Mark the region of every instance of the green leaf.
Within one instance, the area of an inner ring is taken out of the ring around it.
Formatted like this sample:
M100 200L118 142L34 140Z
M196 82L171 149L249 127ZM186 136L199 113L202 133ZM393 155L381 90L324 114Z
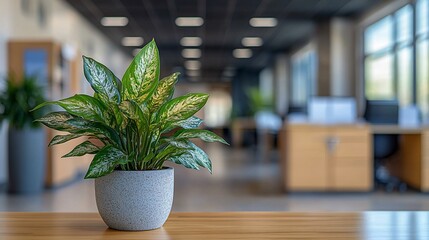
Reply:
M150 113L147 107L143 104L140 107L138 104L133 101L123 101L119 106L120 109L125 116L130 119L134 120L137 124L138 128L142 131L148 129L150 121Z
M195 116L193 116L187 119L171 123L163 132L168 132L174 129L179 127L185 129L192 129L197 128L202 124L203 120Z
M174 138L179 139L199 138L207 142L221 142L221 143L229 145L224 139L212 132L208 130L198 129L183 129L179 130L175 133Z
M109 117L103 103L99 100L93 97L86 95L82 94L78 94L58 101L46 102L42 103L32 110L33 111L50 104L55 104L60 106L66 110L70 114L78 116L91 121L105 122Z
M175 98L165 103L160 109L158 114L157 119L163 126L168 126L172 123L190 118L192 116L202 108L206 103L208 98L208 94L196 93L192 93L179 97Z
M193 149L188 152L194 157L194 161L200 166L206 168L211 174L212 172L212 164L209 158L205 152L201 149L191 142L189 142L189 144L192 148Z
M88 136L90 134L88 133L79 133L77 134L73 134L61 135L57 135L52 138L48 146L51 146L64 143L73 139L84 136Z
M168 159L168 161L184 166L184 167L196 170L199 170L198 164L195 161L194 156L190 153L184 153L182 154L173 156Z
M76 131L77 134L94 135L99 136L97 135L102 135L106 137L110 140L113 145L114 143L116 147L120 147L121 146L121 142L120 138L118 134L115 130L104 124L103 123L88 121L84 119L80 118L74 118L76 119L71 119L66 122L79 130Z
M133 100L140 104L150 97L154 91L158 83L159 79L160 70L159 57L159 53L154 39L145 46L142 49L135 57L130 65L126 71L122 79L123 88L122 88L124 100Z
M180 127L185 129L189 129L198 128L201 124L203 121L203 120L195 116L193 116L189 118L172 124L175 126Z
M167 159L173 156L174 155L179 155L184 153L188 151L188 150L192 148L186 142L182 141L171 141L167 146L162 148L156 155L154 158L154 159L159 160Z
M126 164L128 160L127 156L120 150L114 147L109 145L100 150L94 157L85 176L85 179L92 178L97 178L106 175L110 173L115 169L117 165Z
M62 111L60 112L52 112L48 114L43 117L36 120L35 121L39 122L48 127L51 128L61 131L74 132L75 128L69 124L66 123L66 121L76 117L66 112Z
M179 73L175 73L171 75L160 80L158 85L151 98L149 102L149 104L151 112L154 112L158 110L161 105L172 98L174 91L174 87L177 82Z
M121 84L119 80L107 67L91 58L83 56L84 74L93 89L99 96L104 102L109 103L108 102L120 104L121 100L120 90L121 88Z
M98 152L99 150L99 148L91 142L90 141L86 141L78 145L71 151L67 154L62 157L67 157L82 156L86 154L94 154Z
M193 143L188 140L172 140L167 142L171 145L169 145L161 152L164 158L177 164L180 164L188 168L197 169L198 171L199 167L198 166L208 169L209 172L212 173L212 164L209 158L206 153ZM157 159L162 159L161 157Z

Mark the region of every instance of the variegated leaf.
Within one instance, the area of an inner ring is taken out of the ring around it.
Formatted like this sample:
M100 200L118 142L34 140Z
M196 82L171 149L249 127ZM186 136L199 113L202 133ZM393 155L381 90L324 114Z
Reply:
M87 135L93 135L97 136L102 135L108 138L111 142L113 144L117 147L121 147L121 142L120 138L118 134L115 130L104 124L97 122L88 121L84 119L78 118L74 118L76 119L71 119L67 121L67 123L80 130L76 131L77 134L81 133Z
M192 93L179 97L175 98L165 103L160 109L157 116L158 121L165 126L169 126L172 123L190 118L192 116L202 108L206 103L208 98L208 94L196 93Z
M52 138L49 144L49 146L51 146L64 143L73 139L75 139L79 137L85 136L89 136L91 134L89 133L77 133L79 134L71 133L73 134L61 135L57 135Z
M74 132L72 131L77 130L72 126L71 125L66 123L66 121L76 117L64 111L59 111L61 112L52 112L48 114L43 117L36 120L35 121L39 122L48 127L51 128L61 131Z
M50 104L58 105L65 109L69 113L91 121L105 122L106 118L109 118L107 111L103 103L100 102L100 100L90 96L82 94L78 94L71 97L56 101L46 102L42 103L32 110L33 111Z
M149 104L151 112L153 112L157 111L160 106L172 98L174 91L174 87L177 82L179 73L175 73L171 75L160 80L158 85L155 90L149 102Z
M121 83L119 80L107 67L91 58L83 56L84 69L84 73L86 78L95 92L97 93L104 102L108 103L110 102L119 104L121 101L120 88L121 90Z
M159 56L158 49L156 45L154 39L145 46L142 49L135 57L123 76L122 81L123 86L122 91L124 100L133 100L140 104L150 97L154 91L158 83L159 79L160 68L159 63Z
M200 129L181 129L176 132L174 136L175 139L182 139L199 138L204 141L209 142L218 142L229 145L224 139L212 132L208 130Z
M118 165L125 164L128 162L128 158L123 152L118 149L114 147L109 145L100 150L94 157L85 176L86 179L91 178L97 178L108 174L112 172Z
M65 155L64 154L63 158L68 157L82 156L86 154L94 154L98 152L99 150L99 148L91 142L90 141L86 141L78 145L71 151Z

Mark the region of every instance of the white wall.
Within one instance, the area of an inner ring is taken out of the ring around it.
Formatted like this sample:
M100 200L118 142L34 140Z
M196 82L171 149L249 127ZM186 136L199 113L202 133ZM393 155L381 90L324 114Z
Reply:
M120 79L125 71L128 64L131 60L130 56L124 53L104 36L101 32L89 23L70 6L62 0L27 0L28 8L22 8L23 0L0 0L0 77L7 76L7 41L12 40L53 40L63 45L67 45L73 47L80 54L88 55L103 63L114 71ZM7 178L6 173L6 135L5 130L0 130L0 183L4 182ZM40 12L45 12L45 24L41 24L39 20Z

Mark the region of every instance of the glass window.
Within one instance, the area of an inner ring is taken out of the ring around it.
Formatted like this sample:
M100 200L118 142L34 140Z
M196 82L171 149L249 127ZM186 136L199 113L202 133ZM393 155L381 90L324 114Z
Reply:
M292 83L291 104L294 106L304 106L307 104L308 96L315 95L316 87L316 64L316 54L313 48L310 48L298 53L292 57Z
M392 47L393 43L393 19L390 15L380 20L367 28L364 35L365 37L365 54L373 53L378 51L387 49Z
M426 39L417 43L417 67L417 80L416 78L417 84L417 102L423 115L424 119L427 119L429 110L429 93L428 89L429 89L428 79L429 75L428 76L429 58L429 41Z
M412 5L406 5L392 14L369 26L364 33L364 43L365 57L364 61L365 93L366 98L372 100L388 100L397 99L401 106L406 106L414 103L414 83L413 74L414 68L413 64L414 60L413 41L413 9ZM429 0L420 0L424 2Z
M397 54L398 68L397 66L398 76L398 96L399 102L401 106L406 106L412 104L412 98L413 86L412 75L413 71L412 66L412 47L408 46L399 50Z
M366 98L372 100L395 99L395 93L393 81L393 56L390 54L381 57L375 58L370 57L366 59L365 66L366 71L365 72L366 86L365 84Z
M428 32L429 12L429 0L418 0L416 4L417 24L416 26L417 30L417 34L421 34L426 33Z
M396 29L397 33L396 40L398 43L409 42L412 40L412 8L409 4L396 12L395 16L396 20Z

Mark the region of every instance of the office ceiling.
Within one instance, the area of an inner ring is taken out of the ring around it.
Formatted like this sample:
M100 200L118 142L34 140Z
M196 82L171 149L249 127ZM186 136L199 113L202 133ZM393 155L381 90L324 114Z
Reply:
M123 47L121 43L122 37L135 36L143 37L146 43L154 37L160 50L162 75L178 70L185 72L183 67L185 59L181 56L182 47L179 40L183 37L201 37L203 42L200 48L202 52L201 59L201 75L197 80L206 81L219 81L224 78L224 70L231 68L236 69L245 68L260 69L267 65L275 52L286 51L307 38L312 34L315 22L334 16L340 16L353 17L382 0L90 0L68 0L66 1L76 9L115 43L131 55L135 47ZM248 59L237 59L233 57L232 51L237 48L243 48L241 41L243 37L261 37L265 43L260 47L253 47L253 56ZM278 26L271 28L255 28L249 25L249 20L253 17L274 17L278 19ZM103 27L99 21L104 17L111 17L113 16L123 16L129 19L128 25L124 27ZM175 23L176 17L189 17L196 16L204 18L204 24L199 27L178 27Z

